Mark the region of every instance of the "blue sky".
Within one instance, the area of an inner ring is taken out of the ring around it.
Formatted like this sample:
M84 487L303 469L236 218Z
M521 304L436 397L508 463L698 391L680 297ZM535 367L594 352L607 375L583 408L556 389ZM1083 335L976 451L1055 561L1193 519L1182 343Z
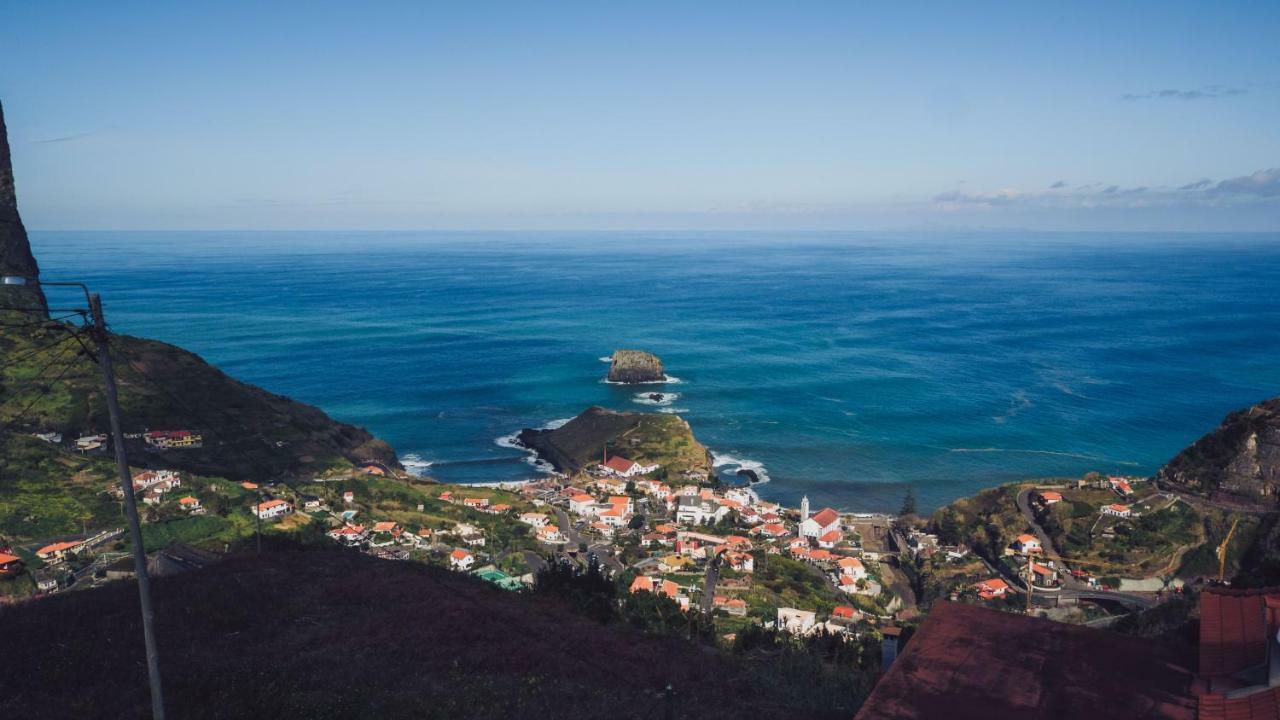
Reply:
M0 5L0 94L9 124L24 218L33 229L219 229L612 228L903 229L954 228L1280 230L1280 3L892 3L575 3L47 3Z

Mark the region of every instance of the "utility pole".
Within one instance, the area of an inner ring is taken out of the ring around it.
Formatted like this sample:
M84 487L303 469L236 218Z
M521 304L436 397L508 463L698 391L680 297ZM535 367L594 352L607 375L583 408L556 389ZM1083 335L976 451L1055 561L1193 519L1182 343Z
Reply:
M1034 574L1032 556L1028 551L1027 556L1027 563L1026 570L1027 574L1026 585L1026 614L1030 616L1032 609L1032 591Z
M152 707L153 720L164 720L165 714L157 648L153 625L153 613L146 557L122 430L116 383L100 296L94 293L89 296L92 323L91 333L97 346L99 362L103 376L116 460L124 495L124 502L134 548L135 568L139 592Z

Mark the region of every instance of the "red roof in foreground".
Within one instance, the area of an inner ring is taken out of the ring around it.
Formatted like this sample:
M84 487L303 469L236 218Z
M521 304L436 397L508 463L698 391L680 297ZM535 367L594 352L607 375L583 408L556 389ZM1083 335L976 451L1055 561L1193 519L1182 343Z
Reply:
M1271 688L1261 692L1243 697L1229 699L1222 695L1213 694L1200 697L1198 720L1274 720L1280 717L1280 688Z
M1200 674L1209 678L1230 675L1244 669L1262 664L1266 660L1267 620L1268 605L1273 618L1280 617L1280 588L1245 590L1233 590L1222 588L1208 588L1200 595L1201 616L1199 646Z
M1044 720L1048 718L1089 718L1093 720L1194 720L1197 704L1190 691L1191 678L1187 654L1159 643L1100 630L985 609L980 607L939 601L864 704L855 720L994 720Z

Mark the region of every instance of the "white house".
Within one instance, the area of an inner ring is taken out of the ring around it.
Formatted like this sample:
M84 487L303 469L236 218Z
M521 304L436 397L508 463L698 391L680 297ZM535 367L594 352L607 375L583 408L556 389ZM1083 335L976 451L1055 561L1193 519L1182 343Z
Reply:
M474 566L475 560L474 556L468 551L461 549L454 549L450 555L450 568L459 571L468 571Z
M595 499L590 494L580 493L570 497L569 502L569 510L575 514L580 515L589 515L594 514L596 507Z
M524 523L536 528L541 528L547 526L550 521L549 517L544 513L526 512L519 515L519 520Z
M868 574L861 560L853 557L845 557L836 562L841 574L850 576L857 580L866 578Z
M178 473L172 470L147 470L136 474L132 477L133 488L135 492L149 488L164 483L168 489L182 485Z
M285 501L280 499L274 499L254 506L252 510L260 519L268 519L278 517L290 513L293 509L291 505Z
M684 495L679 498L676 514L676 520L683 523L696 524L707 522L715 523L730 513L730 509L724 505L696 496Z
M368 538L368 533L363 525L349 525L331 530L327 534L329 538L349 546L358 544L364 541Z
M539 541L550 544L558 544L566 542L566 538L556 525L546 525L537 529L537 537Z
M838 512L830 508L825 508L811 517L809 515L809 502L806 495L801 502L801 521L798 527L798 533L800 537L812 538L817 539L834 532L839 533L840 529L840 517Z
M828 549L832 549L843 540L843 535L838 531L831 531L817 538L817 543L820 548Z
M1120 504L1112 504L1103 507L1101 511L1104 514L1124 518L1129 518L1132 514L1131 506Z
M1028 534L1022 534L1016 539L1015 544L1018 551L1025 554L1040 553L1042 549L1040 542L1034 535Z
M602 472L624 478L628 478L653 472L659 468L658 464L644 465L619 456L609 458L601 466Z
M777 608L777 618L776 627L780 630L801 635L805 635L813 631L816 624L816 614L812 611L806 611L793 608L781 608Z

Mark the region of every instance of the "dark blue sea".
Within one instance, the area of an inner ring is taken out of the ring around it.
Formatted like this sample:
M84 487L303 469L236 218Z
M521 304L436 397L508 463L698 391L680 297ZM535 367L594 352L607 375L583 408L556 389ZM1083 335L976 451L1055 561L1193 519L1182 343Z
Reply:
M315 405L390 441L414 467L448 482L487 482L538 476L523 452L498 441L519 429L569 417L590 405L681 414L729 472L744 464L767 474L761 495L793 505L806 492L814 503L856 510L896 510L908 485L928 509L984 487L1020 478L1102 472L1148 474L1232 410L1280 393L1280 235L964 234L35 232L32 240L46 279L81 279L103 294L109 322L117 331L164 340L191 349L236 377ZM618 346L659 353L677 383L639 388L604 384L605 358ZM678 394L664 407L634 401L640 390Z

